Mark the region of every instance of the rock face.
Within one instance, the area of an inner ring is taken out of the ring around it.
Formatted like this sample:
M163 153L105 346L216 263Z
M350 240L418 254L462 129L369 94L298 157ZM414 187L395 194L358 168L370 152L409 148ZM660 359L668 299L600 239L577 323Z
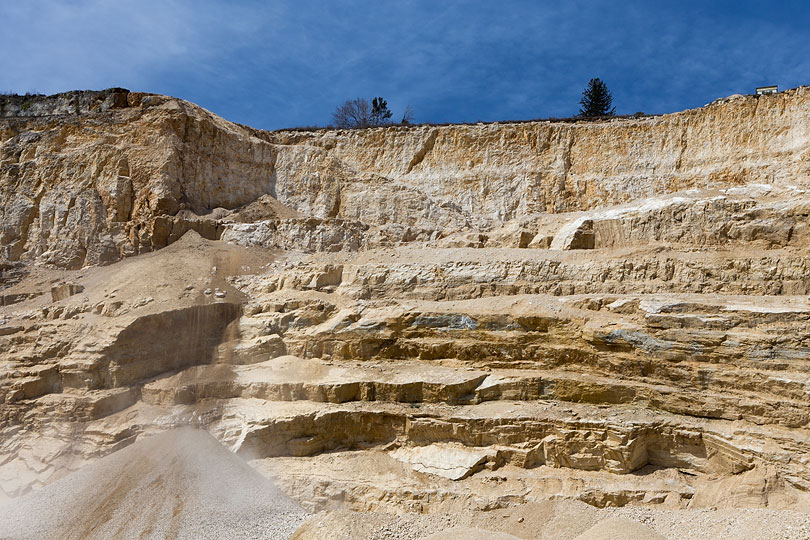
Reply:
M116 90L27 99L0 98L0 293L0 497L13 498L40 487L146 434L186 423L201 426L312 511L472 512L572 499L598 507L809 509L810 505L810 228L810 87L773 95L728 98L695 110L656 117L600 121L265 132L235 125L180 99ZM339 538L327 534L311 523L298 538ZM585 533L585 523L565 537Z
M228 212L268 194L306 217L354 222L381 229L366 242L399 243L424 234L428 238L466 230L490 230L507 221L530 218L534 229L546 214L593 209L690 189L715 189L761 184L772 190L799 189L807 184L810 151L809 88L800 88L769 97L739 97L695 110L657 117L594 123L534 123L456 126L383 128L355 131L261 132L227 122L191 104L176 99L121 90L30 99L25 112L10 97L0 99L6 114L26 114L5 119L0 128L0 192L4 201L0 222L3 259L38 261L66 268L109 263L122 257L164 247L190 228L209 238L219 238ZM761 207L745 188L738 195L716 194L702 205L711 207L704 219L733 219L724 229L690 233L703 245L702 237L795 244L790 231L798 227L804 240L808 202L780 197L790 208ZM594 233L606 247L626 242L663 241L691 234L679 228L699 225L690 219L674 231L668 226L685 212L699 213L700 204L677 205L675 200L659 209L655 204L610 215ZM574 232L575 242L559 240L555 246L589 247L588 232ZM264 226L276 230L292 227L284 222ZM357 248L365 242L358 239L343 248ZM64 102L75 102L76 115Z

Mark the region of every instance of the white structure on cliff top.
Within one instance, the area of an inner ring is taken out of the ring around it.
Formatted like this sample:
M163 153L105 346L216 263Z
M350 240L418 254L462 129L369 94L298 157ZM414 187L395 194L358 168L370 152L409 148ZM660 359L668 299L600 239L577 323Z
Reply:
M756 95L774 94L778 93L778 86L776 85L770 85L772 86L757 87L756 90Z

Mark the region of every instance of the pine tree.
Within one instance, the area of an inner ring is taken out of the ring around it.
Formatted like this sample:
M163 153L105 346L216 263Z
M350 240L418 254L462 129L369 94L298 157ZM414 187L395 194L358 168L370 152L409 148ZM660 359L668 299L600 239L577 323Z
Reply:
M393 113L387 108L387 101L380 97L375 97L372 101L371 121L371 125L376 126L387 124Z
M598 78L592 78L583 92L581 101L580 116L587 117L612 116L615 112L615 107L611 107L612 103L612 96L605 83Z

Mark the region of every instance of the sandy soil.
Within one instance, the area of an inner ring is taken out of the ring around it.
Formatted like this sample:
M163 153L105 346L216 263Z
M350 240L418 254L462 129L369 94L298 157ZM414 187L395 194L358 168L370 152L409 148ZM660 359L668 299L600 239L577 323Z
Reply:
M230 276L258 273L277 256L273 250L257 248L248 249L223 242L204 239L193 231L189 231L181 239L164 249L123 260L113 265L68 271L29 265L23 278L2 290L4 295L19 294L32 295L31 299L5 307L0 306L0 316L11 319L20 314L52 306L51 287L60 283L75 283L84 287L80 293L61 301L66 307L78 304L89 304L122 302L123 306L119 311L132 312L141 315L221 300L204 291L219 288L225 292L224 301L239 303L246 301L245 295L225 281Z

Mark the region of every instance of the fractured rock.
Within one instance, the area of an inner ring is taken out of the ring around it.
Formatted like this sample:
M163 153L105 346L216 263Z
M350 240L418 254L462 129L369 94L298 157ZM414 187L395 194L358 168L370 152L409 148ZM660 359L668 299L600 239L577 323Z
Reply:
M415 471L436 475L453 480L460 480L469 476L482 468L489 458L490 452L483 450L452 446L448 445L435 444L421 447L403 447L393 451L392 456L396 459L412 466Z
M65 283L51 287L51 296L53 301L56 302L67 298L83 291L85 289L82 285L71 283Z
M447 529L443 531L432 534L424 538L424 540L519 540L518 537L509 534L496 532L484 529L463 527L454 527L456 528Z
M0 126L0 386L0 497L17 497L44 487L149 433L188 423L204 428L310 509L409 514L407 518L344 515L349 533L305 526L312 538L370 537L373 528L353 519L379 519L381 538L391 522L413 537L468 524L525 538L547 533L523 510L540 508L554 524L577 521L555 537L572 538L603 519L620 516L659 528L656 507L687 514L705 526L720 506L750 525L738 508L759 509L764 523L801 537L810 502L808 368L810 356L810 202L806 166L810 89L799 88L772 96L735 98L676 114L595 122L544 122L267 132L236 125L179 99L120 91L38 98L33 117L11 99ZM610 534L631 533L635 524L619 523ZM80 114L60 116L74 97Z

